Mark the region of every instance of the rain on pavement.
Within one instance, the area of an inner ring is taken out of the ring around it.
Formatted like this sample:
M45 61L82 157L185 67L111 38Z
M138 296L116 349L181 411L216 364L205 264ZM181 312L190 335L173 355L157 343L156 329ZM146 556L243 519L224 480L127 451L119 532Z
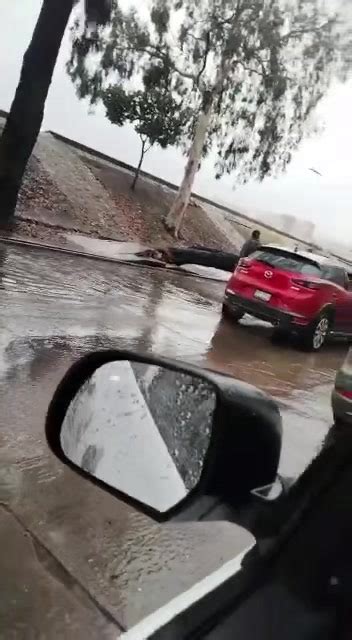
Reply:
M25 638L25 624L33 629L33 637L112 638L217 568L233 556L235 547L230 523L196 523L159 526L77 476L58 462L48 450L44 435L44 420L48 404L57 384L71 363L82 354L102 348L125 348L173 357L219 370L256 385L270 393L279 401L284 419L284 442L280 471L289 475L299 473L315 453L331 422L330 393L335 373L346 352L345 344L330 345L320 354L305 354L289 346L274 346L270 340L270 328L247 318L238 328L221 319L220 312L224 283L179 275L166 270L152 270L0 244L0 398L1 404L0 539L7 552L1 562L3 588L0 593L1 638Z

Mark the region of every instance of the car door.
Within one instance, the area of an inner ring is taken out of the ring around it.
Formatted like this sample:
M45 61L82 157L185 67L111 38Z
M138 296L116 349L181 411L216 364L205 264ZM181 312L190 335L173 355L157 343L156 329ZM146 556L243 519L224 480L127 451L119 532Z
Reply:
M334 331L341 333L352 333L352 292L349 288L349 283L347 274L344 269L336 266L329 266L324 268L324 277L329 280L332 286L332 299L335 309Z
M352 335L352 289L350 284L345 285L350 288L344 290L344 295L336 309L336 313L337 313L340 320L341 327L342 327L341 331L346 334Z

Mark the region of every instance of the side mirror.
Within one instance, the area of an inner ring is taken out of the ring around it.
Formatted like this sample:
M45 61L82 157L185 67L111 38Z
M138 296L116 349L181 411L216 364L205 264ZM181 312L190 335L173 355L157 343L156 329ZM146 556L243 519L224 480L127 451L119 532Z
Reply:
M276 475L281 447L281 418L275 402L260 391L226 376L160 358L142 357L127 352L97 352L79 360L68 372L58 388L50 405L46 423L46 435L50 448L61 461L91 481L159 521L164 521L186 511L191 519L199 519L209 507L210 501L234 506L254 488L272 482Z

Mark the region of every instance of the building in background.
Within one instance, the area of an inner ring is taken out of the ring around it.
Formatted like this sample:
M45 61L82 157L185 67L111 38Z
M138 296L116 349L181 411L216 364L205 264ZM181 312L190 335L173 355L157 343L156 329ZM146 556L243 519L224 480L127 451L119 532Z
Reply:
M267 214L263 219L264 223L271 225L283 233L300 239L306 243L314 243L315 227L315 223L305 220L296 218L295 216L287 214Z

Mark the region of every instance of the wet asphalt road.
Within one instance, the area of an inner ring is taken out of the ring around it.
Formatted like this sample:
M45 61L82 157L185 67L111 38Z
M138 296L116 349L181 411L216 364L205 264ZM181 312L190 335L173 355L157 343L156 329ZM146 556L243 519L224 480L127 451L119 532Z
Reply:
M331 422L330 393L335 373L346 353L346 344L336 344L315 355L301 353L290 346L272 346L268 327L249 319L239 328L219 319L224 284L182 276L168 272L118 265L41 251L0 245L0 400L2 409L0 420L0 545L6 553L0 562L2 577L0 591L0 638L27 638L25 626L33 629L32 637L111 638L211 572L233 556L236 547L229 523L212 523L159 526L84 481L55 460L46 446L43 429L46 410L53 391L69 365L79 356L91 350L109 347L126 348L174 357L223 371L258 386L274 395L282 408L285 432L281 471L289 475L299 473L315 453Z

